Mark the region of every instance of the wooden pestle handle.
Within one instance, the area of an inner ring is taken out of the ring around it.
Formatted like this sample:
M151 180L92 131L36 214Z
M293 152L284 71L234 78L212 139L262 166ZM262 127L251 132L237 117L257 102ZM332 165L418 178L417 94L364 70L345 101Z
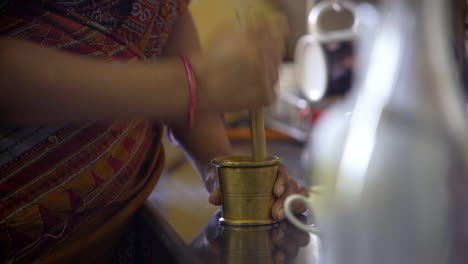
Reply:
M253 161L264 161L266 158L266 143L264 121L264 117L263 108L258 108L249 111L250 121L250 126L252 149L252 153ZM240 13L236 12L236 16L239 24L247 28L247 24L245 20L248 15L248 10L249 0L240 0L240 4L241 8Z
M262 161L266 159L266 143L264 123L264 117L263 108L259 108L250 111L250 126L251 136L253 160L256 161Z

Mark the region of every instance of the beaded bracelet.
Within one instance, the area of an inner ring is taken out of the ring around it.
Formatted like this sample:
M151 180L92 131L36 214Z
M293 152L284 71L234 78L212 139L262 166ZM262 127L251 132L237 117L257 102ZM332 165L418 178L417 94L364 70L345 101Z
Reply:
M196 85L195 78L191 64L187 57L181 54L178 55L181 59L184 65L186 72L188 81L189 91L188 115L188 122L189 128L193 128L195 122L196 102Z

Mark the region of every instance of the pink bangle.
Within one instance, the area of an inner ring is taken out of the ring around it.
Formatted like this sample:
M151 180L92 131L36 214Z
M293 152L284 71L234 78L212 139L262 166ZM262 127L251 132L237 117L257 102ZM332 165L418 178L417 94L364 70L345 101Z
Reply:
M196 85L195 78L192 67L188 58L181 54L179 54L179 56L183 62L186 72L188 81L189 91L188 115L188 122L189 128L193 128L195 122L196 102Z

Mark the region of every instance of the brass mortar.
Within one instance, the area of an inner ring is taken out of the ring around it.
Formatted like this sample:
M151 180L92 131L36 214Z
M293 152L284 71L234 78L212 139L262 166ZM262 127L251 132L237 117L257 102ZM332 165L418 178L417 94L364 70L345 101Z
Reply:
M228 225L238 225L243 226L272 224L278 222L271 217L271 208L275 200L273 189L277 174L280 158L273 156L267 156L265 160L260 162L254 161L251 156L224 156L213 159L212 162L216 167L222 196L222 211L223 217L219 219L221 223Z

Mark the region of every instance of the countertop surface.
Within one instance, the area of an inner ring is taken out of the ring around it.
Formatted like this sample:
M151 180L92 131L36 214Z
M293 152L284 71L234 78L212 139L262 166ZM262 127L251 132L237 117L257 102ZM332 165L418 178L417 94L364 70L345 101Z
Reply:
M308 264L318 263L320 256L320 238L314 234L310 234L300 230L293 226L289 221L285 220L273 225L250 227L240 227L221 225L218 220L221 215L219 210L189 245L194 254L200 259L202 263L310 263ZM299 215L300 219L307 223L307 217L303 215Z

